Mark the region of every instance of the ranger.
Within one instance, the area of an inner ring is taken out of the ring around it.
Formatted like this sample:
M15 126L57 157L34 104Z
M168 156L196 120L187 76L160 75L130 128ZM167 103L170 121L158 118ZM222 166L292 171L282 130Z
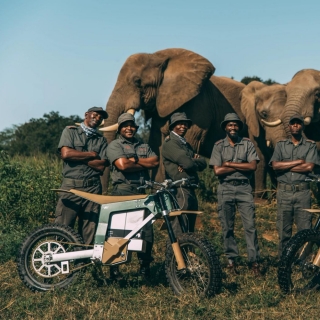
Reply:
M123 113L118 119L118 132L119 136L117 140L112 141L108 147L107 152L108 158L111 164L111 173L113 188L112 195L134 195L144 193L144 191L136 188L144 184L144 180L149 180L148 170L158 166L159 162L158 157L151 149L148 144L143 143L134 137L137 131L138 127L135 122L134 116L128 113ZM153 260L151 253L153 244L153 229L151 224L145 231L145 239L147 243L146 252L138 252L138 257L140 265L139 273L146 277L150 277L150 264ZM110 274L111 278L117 278L119 275L119 270L117 266L110 267Z
M209 163L219 180L218 193L218 212L222 227L225 253L228 259L228 264L227 268L232 272L237 274L239 273L236 267L235 259L239 254L234 234L234 224L236 209L237 207L241 216L245 233L249 265L255 276L261 276L259 265L260 254L257 237L257 232L255 226L255 210L250 180L252 173L256 170L259 159L253 144L249 139L240 137L238 133L244 125L236 113L228 113L221 123L221 128L226 131L226 138L215 143Z
M85 118L79 127L73 126L68 126L63 130L58 147L60 153L63 160L63 179L61 189L77 189L88 192L98 194L102 193L100 178L104 171L105 167L109 165L107 158L107 143L104 137L98 133L96 128L100 125L102 121L108 117L108 113L100 107L91 107L85 114ZM78 231L86 244L92 244L99 216L100 205L79 197L70 193L61 193L57 205L55 215L56 217L55 222L63 225L74 227L77 216L78 218Z
M276 172L278 184L277 197L277 221L276 225L279 236L279 242L278 255L280 259L284 247L292 236L292 230L293 220L295 220L298 231L311 228L312 214L303 210L311 207L311 198L310 185L305 180L308 174L313 171L315 165L320 164L315 141L305 139L302 135L304 128L303 117L298 114L291 117L289 123L289 129L292 137L288 139L282 140L277 143L272 157L270 163Z
M197 171L201 171L205 169L207 165L205 159L194 152L191 146L184 137L193 122L188 118L184 112L176 112L171 116L169 125L170 135L166 137L162 147L163 164L166 172L166 176L174 181L184 178L192 178L192 183L198 184L198 178ZM193 187L183 186L176 189L176 198L181 209L188 210L198 210L198 203L195 192ZM189 232L193 232L195 227L196 215L190 214L188 218L183 214L183 218ZM172 221L172 226L176 234L181 233L181 228L177 217Z

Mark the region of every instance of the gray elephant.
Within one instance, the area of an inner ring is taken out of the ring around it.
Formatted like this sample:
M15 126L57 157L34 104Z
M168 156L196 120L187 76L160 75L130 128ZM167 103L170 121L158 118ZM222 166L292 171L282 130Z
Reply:
M250 138L255 143L259 156L261 160L257 171L260 177L255 180L262 181L262 187L264 184L267 170L275 183L273 170L267 165L273 152L273 149L278 141L290 137L288 130L288 124L285 119L290 117L294 114L300 114L304 115L305 128L304 133L306 138L316 141L318 149L320 151L319 106L319 95L320 85L315 82L320 73L315 70L308 69L298 72L288 84L284 85L277 84L269 86L257 81L253 81L246 86L241 93L241 110L245 117L248 128Z
M289 118L294 114L301 114L304 118L304 123L306 126L305 134L309 131L310 135L312 130L307 127L315 128L316 127L311 125L320 121L319 106L320 108L320 71L312 69L305 69L296 73L286 87L287 100L281 118L288 137L291 135L288 129ZM314 140L318 140L319 135L317 134Z
M274 147L279 140L286 138L286 132L282 123L281 118L283 113L287 98L286 96L285 85L276 84L269 86L257 81L252 81L243 89L240 96L241 100L241 110L245 117L247 126L248 126L249 136L255 145L260 161L256 173L256 190L257 192L264 189L266 184L266 173L269 172L271 179L274 184L276 183L274 172L268 165L268 163L272 155Z
M177 110L184 111L194 123L188 131L186 138L193 148L200 154L206 157L210 157L214 143L226 135L220 128L219 124L227 113L236 112L243 122L245 120L240 108L239 94L245 85L232 79L221 77L211 76L216 69L207 59L193 52L183 49L166 49L150 54L134 54L128 58L121 69L115 86L106 106L109 117L105 122L106 127L102 129L109 143L115 138L117 117L121 114L141 109L145 111L146 118L152 118L149 144L154 151L160 155L161 146L165 136L169 134L168 121L171 114ZM162 180L164 176L164 169L161 165L158 171L153 174L157 180Z

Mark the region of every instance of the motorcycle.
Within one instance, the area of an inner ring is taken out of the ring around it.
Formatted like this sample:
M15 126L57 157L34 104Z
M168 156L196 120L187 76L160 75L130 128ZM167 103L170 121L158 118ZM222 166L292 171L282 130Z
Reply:
M289 241L283 251L278 268L278 281L280 288L284 293L297 292L301 292L312 289L314 290L320 288L320 213L320 209L303 209L318 216L313 228L303 230L295 234ZM320 184L320 175L309 174L306 181L315 181Z
M68 192L101 205L100 214L94 241L94 245L84 245L82 238L72 228L56 224L45 225L31 232L22 243L17 260L18 271L21 279L27 287L33 291L47 291L66 287L72 283L81 269L93 264L98 268L99 272L103 275L102 267L120 265L131 261L132 252L144 252L146 245L144 238L144 227L153 223L158 219L163 219L169 237L165 253L165 271L167 279L175 294L189 293L208 297L220 292L222 280L222 273L218 257L215 252L214 248L208 240L198 234L188 233L181 214L200 214L200 211L181 211L172 192L172 188L182 185L190 185L189 180L184 178L176 181L166 180L162 183L147 181L141 188L152 188L157 191L151 195L144 194L125 196L109 196L92 194L74 189L67 190L55 189L56 192ZM174 217L178 217L182 232L177 238L169 221Z

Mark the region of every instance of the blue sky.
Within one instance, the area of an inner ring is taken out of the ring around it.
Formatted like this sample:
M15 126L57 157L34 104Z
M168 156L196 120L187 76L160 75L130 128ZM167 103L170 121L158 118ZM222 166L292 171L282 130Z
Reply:
M232 0L217 1L213 0L184 1L178 0L165 1L91 0L0 0L0 107L3 112L0 121L0 130L27 122L30 118L38 118L51 111L59 111L62 116L83 115L88 108L95 105L104 107L114 86L120 69L127 57L133 53L144 52L150 53L172 47L189 49L202 55L211 61L216 68L215 75L231 76L240 81L243 77L256 75L265 80L270 78L282 83L288 82L296 72L304 68L312 68L320 70L320 37L319 0L292 1L284 0L255 1L249 0L240 1Z

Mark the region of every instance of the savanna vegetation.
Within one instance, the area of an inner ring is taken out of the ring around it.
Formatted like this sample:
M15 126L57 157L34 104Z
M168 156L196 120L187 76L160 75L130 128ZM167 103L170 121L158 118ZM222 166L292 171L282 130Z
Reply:
M166 281L164 270L164 251L166 239L166 231L160 231L158 221L155 225L155 239L154 254L155 260L152 266L152 280L148 283L136 276L138 264L135 256L132 263L121 267L124 276L122 280L104 285L97 280L95 267L89 267L83 272L74 284L65 290L42 293L33 293L25 287L19 278L16 267L15 258L22 240L33 228L51 221L56 203L56 195L49 189L59 187L61 176L61 161L57 158L44 155L31 157L18 156L12 157L2 151L0 157L0 319L136 319L137 317L145 319L273 319L277 318L288 319L315 319L319 318L320 292L312 292L296 295L283 295L278 288L276 262L277 240L275 227L276 213L276 206L270 195L269 203L257 204L256 210L258 234L262 257L262 263L265 275L260 279L255 279L246 266L246 248L241 221L237 215L235 231L240 251L239 265L241 274L236 276L225 273L221 294L207 300L194 296L174 296ZM209 168L201 174L201 186L198 191L201 208L204 212L197 224L198 231L208 237L217 250L224 272L226 261L223 255L220 225L217 217L215 192L216 182ZM104 271L108 275L108 267L104 267Z

